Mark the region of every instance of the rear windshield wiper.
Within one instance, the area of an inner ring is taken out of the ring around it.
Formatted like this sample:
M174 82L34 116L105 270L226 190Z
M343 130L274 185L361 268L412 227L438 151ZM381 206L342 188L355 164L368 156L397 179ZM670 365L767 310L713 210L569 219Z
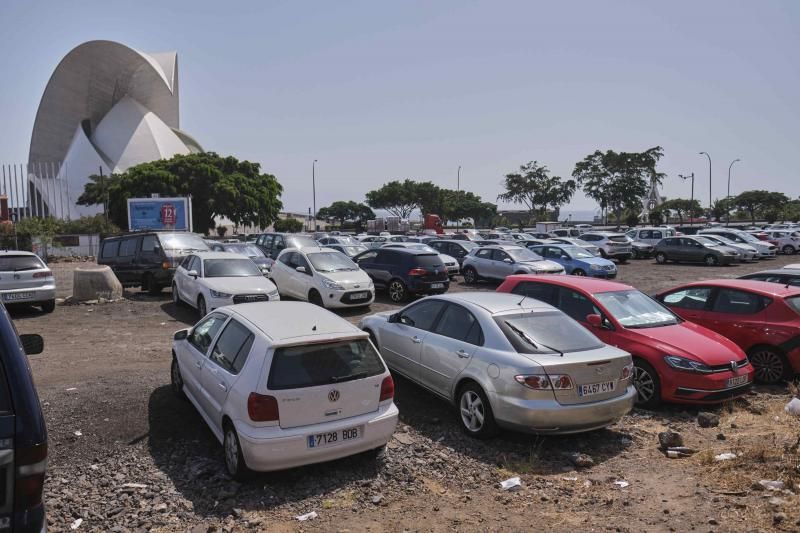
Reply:
M343 376L335 376L331 377L331 383L337 383L342 381L360 379L366 378L368 376L368 372L362 372Z
M521 338L533 347L538 349L538 345L523 331L519 328L515 326L508 321L505 321L505 324Z

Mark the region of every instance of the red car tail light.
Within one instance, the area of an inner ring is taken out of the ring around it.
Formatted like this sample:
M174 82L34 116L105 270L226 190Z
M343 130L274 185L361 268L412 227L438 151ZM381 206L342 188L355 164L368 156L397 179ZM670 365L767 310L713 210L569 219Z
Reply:
M276 398L272 396L251 392L248 397L247 406L248 414L251 420L255 422L279 421L279 410Z
M34 273L32 277L35 279L42 278L50 278L54 276L50 270L46 271Z
M408 273L409 276L424 276L428 274L427 270L423 268L412 268Z
M167 270L171 268L172 266L171 262L169 261L163 261L161 267L163 268L161 269Z
M15 449L16 471L14 501L15 511L20 512L36 506L42 502L42 498L47 458L47 444L25 448L19 448Z
M632 377L634 368L634 364L630 362L630 364L625 365L622 369L620 377L620 380L626 380Z
M553 375L549 376L543 375L519 375L515 376L515 380L522 385L535 390L567 390L573 388L573 384L569 375Z
M388 376L384 378L381 384L379 402L384 402L382 401L393 399L394 395L394 384L392 376Z

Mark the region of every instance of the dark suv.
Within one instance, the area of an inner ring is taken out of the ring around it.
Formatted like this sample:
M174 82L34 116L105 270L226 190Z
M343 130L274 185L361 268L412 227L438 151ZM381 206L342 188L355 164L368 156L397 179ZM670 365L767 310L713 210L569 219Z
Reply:
M311 235L301 234L279 233L266 233L258 236L255 242L271 260L276 260L281 251L286 248L319 247L318 243Z
M26 354L37 354L43 351L43 339L38 335L23 335L19 336L4 306L0 303L0 531L35 532L45 531L46 522L44 505L42 500L47 456L47 431L38 396L35 388Z
M410 294L440 294L446 292L449 287L449 278L445 267L438 253L416 249L404 248L381 248L365 251L351 259L373 279L376 289L387 289L390 299L394 302L399 303L405 301Z
M175 269L182 260L185 254L198 251L208 251L209 247L199 235L191 233L163 232L144 232L106 238L102 241L97 261L101 265L108 265L125 288L139 286L151 294L159 294L164 287L171 286Z
M439 239L437 240L432 240L426 244L439 252L454 257L458 262L460 267L462 264L464 259L473 248L480 246L476 243L468 240L458 240L454 239L450 240Z

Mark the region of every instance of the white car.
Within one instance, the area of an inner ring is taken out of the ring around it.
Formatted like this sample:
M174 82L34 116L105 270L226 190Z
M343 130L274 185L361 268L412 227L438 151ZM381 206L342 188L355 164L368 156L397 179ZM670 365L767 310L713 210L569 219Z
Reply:
M46 313L52 313L55 308L55 280L52 272L37 255L30 252L16 251L0 251L0 297L4 304L27 304L39 306Z
M452 256L442 253L438 250L424 243L412 242L406 242L404 243L394 243L384 244L381 248L392 247L399 247L422 250L437 253L442 261L444 265L448 275L451 279L459 274L459 270L460 270L458 261Z
M743 262L756 261L759 256L759 251L749 244L745 243L734 242L726 237L720 235L704 234L703 237L718 243L718 244L732 248L740 253L740 260Z
M280 299L278 291L273 283L264 276L256 264L247 256L226 252L200 252L186 256L177 268L173 277L172 290L173 302L177 305L186 303L197 309L201 316L205 316L208 312L227 305L263 301L274 301Z
M715 226L717 227L706 228L699 231L698 235L703 236L708 234L722 236L736 243L742 243L750 245L759 252L759 258L774 258L777 253L777 247L769 242L760 240L756 237L747 232L730 228Z
M232 477L240 479L252 471L273 471L332 460L372 450L381 451L390 438L397 424L398 411L393 402L394 383L385 363L365 333L343 319L321 308L302 302L256 303L225 307L212 312L193 327L175 333L172 348L171 382L174 393L189 399L223 447L226 469Z
M790 255L797 253L800 248L800 233L792 230L776 230L770 229L765 231L770 241L777 242L777 247L783 254Z
M271 275L281 295L303 300L328 308L343 308L369 305L374 301L375 293L374 285L368 274L341 252L329 248L311 247L298 248L287 248L281 252L272 268Z

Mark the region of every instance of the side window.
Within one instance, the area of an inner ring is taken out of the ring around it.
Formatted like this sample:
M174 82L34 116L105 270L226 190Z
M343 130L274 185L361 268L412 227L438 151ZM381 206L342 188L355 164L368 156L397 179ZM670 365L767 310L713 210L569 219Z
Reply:
M191 263L192 257L193 256L187 256L182 259L182 260L179 266L185 270L189 270L189 264Z
M285 240L283 236L277 235L274 238L274 243L272 247L273 252L278 252L286 248Z
M667 246L677 246L678 244L678 239L671 238L669 239L665 239L664 241L664 245Z
M445 244L447 243L435 242L430 242L429 245L430 246L436 250L447 254Z
M121 241L119 253L120 257L131 257L135 255L137 246L139 239L137 238L128 238Z
M441 335L476 345L481 345L483 335L477 320L469 311L459 305L449 304L445 309L435 328L434 332Z
M235 320L231 320L227 325L221 334L210 355L210 359L224 369L233 374L237 374L243 367L251 348L254 338L254 336L250 330Z
M713 306L713 312L732 314L754 314L759 312L771 302L771 300L762 296L748 292L730 289L720 289Z
M641 230L639 233L639 239L650 239L655 238L654 235L656 233L650 230ZM635 239L637 238L635 232L633 232L633 235L629 235L631 238Z
M586 322L586 316L590 314L600 314L600 312L594 305L591 300L582 294L572 290L564 288L560 288L559 293L559 303L558 308L573 319L580 322Z
M507 259L510 261L510 256L505 252L504 251L495 249L493 254L492 259L496 261L503 261Z
M421 302L408 308L401 313L400 320L401 323L421 330L430 331L435 321L445 304L441 301L437 300L430 300Z
M205 354L210 346L217 333L226 320L226 316L218 313L214 313L206 319L199 323L192 331L188 338L188 342L194 346L199 351Z
M663 298L663 302L670 307L674 307L693 310L704 310L713 290L709 287L692 287L685 289L679 290L668 294Z
M261 240L261 246L269 250L271 247L274 239L274 235L264 235L260 238Z
M371 252L365 253L358 258L358 262L360 263L364 262L366 263L373 262L373 260L377 257L378 253L375 251L376 252Z
M655 239L659 239L663 238L662 236L662 232L657 230L655 230L651 232L651 237L648 238Z
M118 256L120 242L119 240L104 243L102 252L101 257L104 258L112 258Z
M302 254L298 253L294 253L294 264L295 268L301 266L306 269L306 274L312 274L310 266L306 258Z
M481 249L476 253L476 257L483 259L491 259L492 253L492 249Z
M295 253L293 252L289 253L283 254L279 256L278 261L290 267L294 267L293 266L294 261L293 261Z
M397 258L397 254L391 252L385 249L382 249L377 252L376 257L374 262L380 264L384 264L391 263Z
M555 287L549 284L532 282L520 282L511 290L512 294L529 297L552 305L554 304L554 299Z
M581 236L581 239L585 241L592 242L601 240L601 237L594 235L589 235L585 234Z
M147 235L142 238L142 242L141 249L142 253L153 254L158 246L158 238L154 235Z

